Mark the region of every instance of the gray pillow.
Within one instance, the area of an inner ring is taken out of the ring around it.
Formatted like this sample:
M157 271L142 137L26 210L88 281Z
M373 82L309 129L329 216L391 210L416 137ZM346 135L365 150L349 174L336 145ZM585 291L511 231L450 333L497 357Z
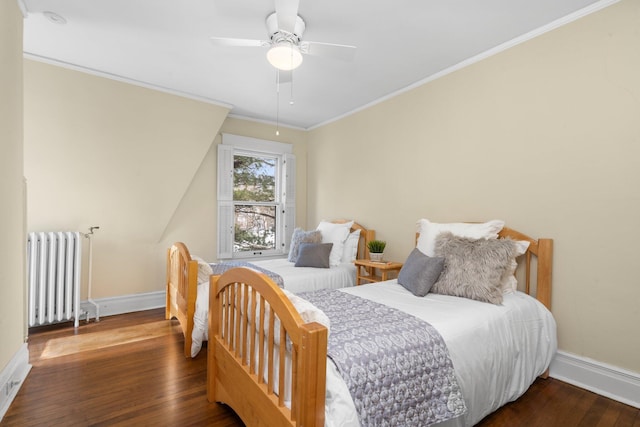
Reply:
M432 287L431 292L441 294L457 296L495 304L501 304L503 299L503 293L500 285L502 276L509 267L517 246L512 239L483 239L475 240L454 236L451 232L441 233L436 239L435 246L435 254L445 258L444 268L439 279Z
M299 251L298 258L295 264L295 267L305 267L326 268L330 268L330 253L334 243L301 243L299 246Z
M296 262L298 257L299 249L299 245L304 242L311 243L320 243L322 240L322 233L318 230L306 231L301 228L296 228L292 235L288 257L288 262Z
M433 285L438 279L444 267L444 257L430 257L422 253L419 249L415 248L410 254L400 271L397 278L398 283L413 293L414 295L423 297L428 293Z

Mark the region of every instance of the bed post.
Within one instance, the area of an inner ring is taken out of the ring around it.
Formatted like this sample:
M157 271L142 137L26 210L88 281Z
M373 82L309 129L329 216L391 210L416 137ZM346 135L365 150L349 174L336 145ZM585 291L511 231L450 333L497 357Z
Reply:
M553 244L553 239L541 238L537 242L537 275L536 298L539 301L551 312L551 298L552 276ZM547 379L549 375L549 367L539 377L543 379Z
M216 395L215 391L217 379L217 375L216 344L217 346L216 334L220 327L220 320L219 313L220 307L217 289L220 275L210 276L209 301L209 309L208 322L209 338L207 354L207 398L209 402L216 402Z
M187 279L188 283L184 284L186 288L187 319L186 317L187 327L185 333L185 343L184 354L186 358L191 358L192 333L194 326L193 314L195 313L195 306L197 294L198 276L198 262L194 260L189 260L184 268L187 268Z
M366 230L365 232L364 251L363 250L364 259L369 259L369 255L368 242L369 242L375 239L375 231L373 230Z
M166 296L165 315L165 319L168 320L171 318L171 303L170 294L171 272L171 248L167 249L166 264L166 279L165 288Z
M551 311L551 295L552 273L553 245L553 239L541 238L538 240L537 269L537 282L536 297L541 302Z
M328 333L326 328L318 323L314 322L302 326L303 331L301 343L298 372L302 375L298 375L299 405L299 425L305 427L324 427L326 383L326 366Z

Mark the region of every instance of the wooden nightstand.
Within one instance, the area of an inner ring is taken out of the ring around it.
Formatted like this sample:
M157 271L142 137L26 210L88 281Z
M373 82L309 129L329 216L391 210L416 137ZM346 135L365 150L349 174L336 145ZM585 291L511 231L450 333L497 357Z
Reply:
M356 281L356 285L359 285L367 283L384 281L393 278L388 276L389 272L395 272L396 277L403 265L403 263L397 262L376 262L363 259L353 261L357 270Z

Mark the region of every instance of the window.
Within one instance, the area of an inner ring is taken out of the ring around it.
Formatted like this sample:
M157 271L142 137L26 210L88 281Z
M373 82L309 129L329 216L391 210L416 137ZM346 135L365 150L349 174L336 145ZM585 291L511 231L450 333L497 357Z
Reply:
M295 159L291 152L291 145L228 134L223 134L223 142L218 149L218 259L274 256L283 254L287 252L295 218Z

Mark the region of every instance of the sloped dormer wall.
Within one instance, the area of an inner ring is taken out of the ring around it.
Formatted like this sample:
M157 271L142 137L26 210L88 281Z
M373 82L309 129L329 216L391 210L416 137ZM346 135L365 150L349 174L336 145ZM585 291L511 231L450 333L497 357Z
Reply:
M93 298L100 298L161 291L164 282L163 251L159 246L165 231L220 130L228 112L226 108L35 61L24 60L25 98L25 173L28 191L28 231L73 230L85 232L92 226L100 226L93 236Z

